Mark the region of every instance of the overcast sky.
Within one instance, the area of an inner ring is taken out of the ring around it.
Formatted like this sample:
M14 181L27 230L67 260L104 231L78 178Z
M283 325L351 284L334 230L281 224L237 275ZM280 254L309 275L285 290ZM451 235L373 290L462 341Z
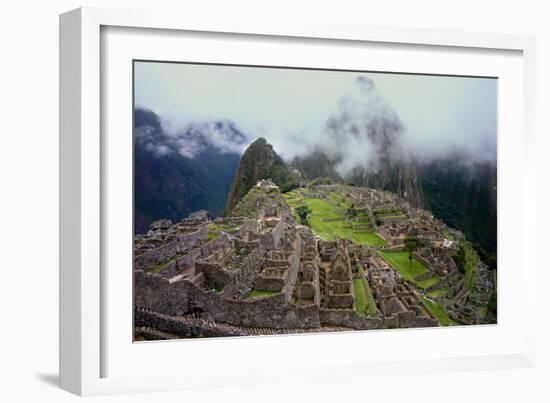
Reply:
M438 156L458 147L466 148L481 158L495 158L497 123L497 80L493 79L392 74L363 72L346 72L202 65L149 62L137 62L135 66L135 106L150 109L159 115L166 131L175 134L191 122L220 119L231 119L251 140L263 136L274 145L276 151L288 159L326 141L326 120L337 112L343 99L354 99L357 105L371 105L357 89L357 76L369 77L375 84L374 98L395 112L403 124L402 143L420 157Z

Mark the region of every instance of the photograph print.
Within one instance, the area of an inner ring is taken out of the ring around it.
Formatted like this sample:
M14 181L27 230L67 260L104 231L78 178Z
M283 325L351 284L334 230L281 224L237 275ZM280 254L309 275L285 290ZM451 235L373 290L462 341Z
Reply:
M185 63L137 60L133 62L133 251L134 341L240 336L253 336L497 324L497 78L276 67Z

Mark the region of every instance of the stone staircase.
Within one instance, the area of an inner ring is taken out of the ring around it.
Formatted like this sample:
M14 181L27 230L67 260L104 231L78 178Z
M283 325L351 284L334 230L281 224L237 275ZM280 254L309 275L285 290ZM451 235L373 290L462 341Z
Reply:
M137 307L136 312L140 317L136 322L135 333L148 339L157 340L167 340L191 337L213 337L236 336L257 336L310 333L320 333L336 331L348 331L353 329L342 327L323 327L310 329L290 328L242 327L209 320L204 318L199 314L189 314L182 316L174 317L159 313L145 308ZM161 329L154 325L155 323L160 324ZM187 336L191 333L196 336Z

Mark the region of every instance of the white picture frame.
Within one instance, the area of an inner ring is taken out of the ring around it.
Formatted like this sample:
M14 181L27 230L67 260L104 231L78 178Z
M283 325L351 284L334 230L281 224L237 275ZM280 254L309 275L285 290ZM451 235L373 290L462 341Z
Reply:
M106 244L103 229L105 223L106 183L112 173L107 168L105 147L111 144L102 135L109 128L103 124L102 95L109 90L102 78L102 31L107 27L187 32L224 35L241 35L276 41L281 38L292 41L329 40L335 45L350 43L376 43L380 46L396 45L440 49L466 49L479 54L492 51L514 52L520 62L522 74L517 88L523 90L518 121L522 135L512 141L519 141L522 169L518 174L524 189L535 188L534 147L535 40L529 36L351 25L314 21L281 21L236 19L219 21L195 16L148 10L120 10L97 8L82 8L60 15L60 384L63 389L81 395L145 392L238 384L243 386L278 381L292 382L299 373L300 378L327 379L328 370L338 369L336 377L357 376L359 366L364 377L375 373L398 374L533 366L535 361L535 327L530 312L535 312L535 284L524 279L537 276L535 257L527 255L528 241L523 235L523 242L514 253L522 260L520 286L514 293L523 299L524 317L505 326L518 342L486 354L479 351L469 355L453 351L415 357L390 356L379 360L338 360L309 363L307 375L296 360L257 372L238 365L230 376L223 376L197 361L195 356L186 356L185 363L173 364L160 376L139 376L124 373L124 368L112 375L106 370L105 361L114 352L105 328L109 311L104 273ZM229 345L232 352L248 347L257 353L269 349L285 348L283 344L307 351L307 340L313 336L283 336L232 342L225 340L193 341L193 349L199 351L214 350L219 356ZM534 198L521 194L518 229L523 234L534 230ZM435 337L443 329L393 331L385 336L394 342L405 334L416 338ZM360 343L365 332L343 335L330 335L329 342ZM182 343L154 343L165 354L186 348ZM491 338L499 334L498 324L493 330L476 330ZM506 291L499 288L499 308ZM500 165L512 162L508 156L501 160L499 152ZM381 332L370 337L383 343ZM210 370L213 376L207 381L203 378ZM456 338L466 335L456 328ZM501 249L499 245L499 264L501 260ZM193 374L188 370L195 364Z

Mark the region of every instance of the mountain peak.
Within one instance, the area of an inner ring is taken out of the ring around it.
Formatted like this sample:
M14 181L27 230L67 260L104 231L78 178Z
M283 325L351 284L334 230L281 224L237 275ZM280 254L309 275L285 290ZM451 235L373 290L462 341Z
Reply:
M227 202L225 214L229 215L237 204L258 181L262 179L271 179L283 192L299 185L298 179L291 169L289 169L282 159L264 137L260 137L250 144L243 154L239 163L239 166L235 174Z
M251 145L255 144L260 145L266 145L270 146L272 145L268 144L266 139L262 137L260 137L256 139L256 140L251 143Z

